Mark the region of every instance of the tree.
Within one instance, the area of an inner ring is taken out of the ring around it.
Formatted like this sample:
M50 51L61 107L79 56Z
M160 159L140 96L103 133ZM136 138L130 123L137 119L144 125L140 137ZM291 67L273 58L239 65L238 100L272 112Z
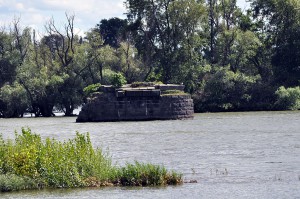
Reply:
M96 25L95 31L101 34L102 39L103 37L104 45L108 45L114 48L116 48L120 47L120 43L125 40L126 40L127 22L127 20L125 19L120 19L115 17L110 19L105 19L101 20L99 24Z
M205 10L202 1L188 0L178 0L174 1L170 0L140 1L134 0L127 0L126 3L128 10L128 17L131 25L137 27L135 38L136 38L136 46L145 63L150 64L152 68L158 68L158 73L162 72L162 81L167 83L176 82L182 71L184 64L191 58L191 54L199 55L199 52L194 54L194 50L199 50L198 42L194 42L199 35L200 28L199 28L205 14ZM148 61L150 58L151 62Z
M13 82L16 74L16 69L19 64L19 60L14 58L16 58L18 54L18 52L13 48L12 43L13 37L9 34L4 31L6 30L2 30L1 32L0 30L0 86L1 88L4 84L9 83L9 84Z
M296 0L252 0L251 6L253 11L253 15L257 25L257 32L259 32L264 43L271 52L268 58L273 66L274 78L277 85L294 86L299 85L299 80L300 72L299 68L300 62L299 58L300 50L300 42L299 38L300 28L300 2Z
M31 29L27 27L23 29L20 26L20 19L15 19L12 23L8 32L5 27L2 27L0 31L0 87L6 83L11 84L14 80L16 76L16 72L17 68L21 66L23 62L27 55L29 47L31 43Z
M42 116L47 117L54 116L53 109L56 104L57 99L59 94L58 90L68 76L60 71L60 67L55 61L52 56L52 54L48 47L43 43L34 42L34 44L30 51L29 56L25 60L22 66L18 69L17 74L17 79L21 84L26 91L31 104L30 111L36 115L34 116Z
M128 42L122 42L117 50L117 51L116 55L118 59L117 67L116 71L119 71L123 73L128 83L131 83L137 81L141 81L145 80L146 75L147 71L145 67L139 58L138 55L137 49Z
M117 58L115 54L115 50L110 46L109 45L105 45L100 33L95 30L91 30L93 31L88 32L86 37L87 41L86 51L87 55L88 56L86 61L90 62L89 63L89 70L94 72L90 72L91 74L93 73L93 82L94 84L99 82L102 84L104 83L103 80L104 79L103 74L103 70L106 68L112 68L116 63Z
M216 70L215 72L207 77L207 80L204 86L194 94L195 106L195 110L200 112L207 111L227 111L238 110L242 111L254 109L256 107L252 107L252 105L258 102L252 103L252 88L256 86L260 79L259 76L248 76L240 72L234 72L229 69L229 67L217 67L212 70Z
M83 88L81 82L80 75L76 73L76 71L82 71L78 68L74 68L79 66L74 64L74 56L76 48L79 44L79 38L75 35L74 28L74 22L75 16L66 14L67 21L64 27L64 31L60 31L56 25L53 19L48 22L46 29L48 36L44 40L45 45L47 45L51 52L55 60L60 66L60 72L67 74L67 79L65 79L63 83L59 89L59 97L58 108L65 112L65 116L69 116L73 114L73 110L82 103L81 97L79 95L83 94L82 90Z
M16 81L14 84L10 85L6 85L0 88L0 117L10 118L13 117L22 117L24 112L29 109L28 108L28 100L25 89L18 83Z

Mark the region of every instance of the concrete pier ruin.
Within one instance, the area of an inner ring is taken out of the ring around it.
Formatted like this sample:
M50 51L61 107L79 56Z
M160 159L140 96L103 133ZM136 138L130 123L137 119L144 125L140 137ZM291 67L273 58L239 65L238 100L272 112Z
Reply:
M184 92L184 86L182 85L158 84L160 85L141 85L137 86L131 85L127 85L121 88L115 88L112 86L101 86L98 92L93 93L81 110L76 121L77 122L94 122L117 121L131 121L154 120L164 120L187 119L193 118L194 110L194 105L190 95Z

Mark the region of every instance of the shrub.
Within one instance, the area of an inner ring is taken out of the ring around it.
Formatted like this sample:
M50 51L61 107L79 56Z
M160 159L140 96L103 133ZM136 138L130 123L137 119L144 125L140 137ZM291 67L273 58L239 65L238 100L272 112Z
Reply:
M182 175L174 172L169 172L163 167L150 164L141 164L137 162L134 164L128 164L124 167L117 167L111 164L111 160L108 155L103 153L101 149L94 149L91 143L89 133L84 134L76 133L76 137L67 141L61 142L54 139L47 138L44 142L39 135L32 133L30 129L23 128L21 134L15 133L15 140L4 141L0 134L0 192L47 187L62 187L66 188L79 187L87 187L115 185L130 186L165 185L172 184L178 184L182 183Z
M278 89L275 93L277 96L277 100L275 104L275 108L281 110L295 110L300 109L300 87L288 88L284 88L286 87L282 86L278 88Z
M248 76L240 72L232 72L227 66L222 68L216 69L215 73L206 77L206 82L199 86L199 90L193 94L194 103L196 112L215 112L224 111L243 110L247 110L252 99L252 90L257 84L260 80L260 76Z
M116 87L121 87L125 84L127 83L126 79L121 73L117 73L113 75L112 78L112 85Z
M92 94L91 93L99 91L99 89L101 86L101 84L99 83L95 84L93 84L89 85L82 90L85 92L86 95Z
M29 189L34 189L41 188L41 184L39 182L27 177L21 177L14 174L0 174L0 192L6 192L22 190Z
M42 179L46 186L55 187L72 187L85 186L84 179L92 176L96 177L100 182L110 178L110 173L114 168L111 164L111 160L99 149L94 149L91 144L89 134L81 134L77 133L75 138L64 142L60 142L54 139L47 138L44 143L41 141L41 137L37 134L31 133L30 129L22 129L22 134L16 134L15 142L8 141L4 142L2 138L2 143L0 146L1 170L1 174L14 174L18 176L27 177L34 179Z

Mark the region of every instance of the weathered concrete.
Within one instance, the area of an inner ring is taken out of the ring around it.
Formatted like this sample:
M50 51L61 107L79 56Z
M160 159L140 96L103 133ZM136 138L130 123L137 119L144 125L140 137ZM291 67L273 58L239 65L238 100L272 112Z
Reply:
M138 88L127 88L115 89L112 87L106 86L102 86L99 93L94 93L83 107L76 121L77 122L91 122L114 121L148 120L157 120L180 119L186 119L193 118L194 109L193 106L193 101L190 95L182 93L178 94L170 94L166 95L162 94L162 91L169 90L183 90L183 85L161 85L161 86Z

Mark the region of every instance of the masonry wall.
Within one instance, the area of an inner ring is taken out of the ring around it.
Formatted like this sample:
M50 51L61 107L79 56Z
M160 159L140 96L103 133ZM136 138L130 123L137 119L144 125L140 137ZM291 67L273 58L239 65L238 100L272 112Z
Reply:
M194 109L193 106L193 101L190 95L187 94L183 95L160 95L160 90L145 90L143 91L131 91L111 93L102 93L96 94L90 99L86 105L84 105L76 121L79 122L94 122L109 121L154 120L181 119L193 118Z

